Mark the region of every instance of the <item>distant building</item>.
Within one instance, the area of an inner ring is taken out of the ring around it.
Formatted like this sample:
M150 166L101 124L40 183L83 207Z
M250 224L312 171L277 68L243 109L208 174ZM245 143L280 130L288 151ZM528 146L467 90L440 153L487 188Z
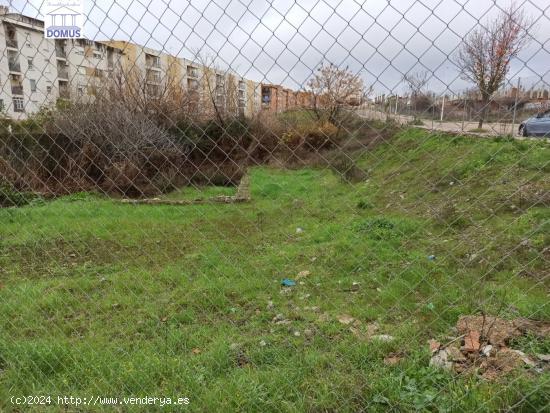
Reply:
M86 101L91 100L114 74L118 70L130 70L140 81L144 82L147 94L152 97L159 96L162 91L174 92L180 89L193 92L198 96L197 105L203 105L200 109L208 111L215 104L204 96L208 93L205 75L209 76L210 84L215 90L215 103L220 109L250 117L261 109L261 84L230 73L218 70L212 71L195 62L126 41L94 41L86 39L45 39L44 34L44 21L10 12L7 7L0 5L0 48L3 52L0 57L0 108L4 114L13 119L25 119L28 115L39 111L41 107L54 105L59 99Z
M0 50L4 50L0 57L0 106L4 114L14 119L25 119L28 114L38 112L41 107L55 104L58 99L76 99L94 95L94 86L99 87L122 57L121 51L104 43L83 39L45 39L44 34L44 21L9 12L6 6L0 8Z

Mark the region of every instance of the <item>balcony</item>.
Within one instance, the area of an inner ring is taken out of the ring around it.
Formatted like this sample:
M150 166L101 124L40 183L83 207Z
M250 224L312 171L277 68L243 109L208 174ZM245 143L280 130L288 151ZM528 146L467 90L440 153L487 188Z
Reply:
M11 61L8 62L9 70L10 72L14 72L21 73L21 68L19 62Z
M6 46L9 48L18 49L18 43L16 39L12 38L6 38Z
M58 67L58 71L57 69L58 74L58 78L63 79L69 79L69 76L68 69L64 67Z
M63 85L63 87L60 83L59 88L59 97L63 99L68 99L70 98L70 94L68 86Z
M66 59L67 55L65 49L62 47L56 46L55 50L56 52L56 57L64 59Z
M11 88L12 95L18 95L22 96L23 94L23 87L20 85L12 85Z
M161 68L160 57L152 55L147 54L145 60L146 67L149 69L159 69Z
M148 83L150 83L159 84L161 80L159 72L148 69L147 71L146 78Z

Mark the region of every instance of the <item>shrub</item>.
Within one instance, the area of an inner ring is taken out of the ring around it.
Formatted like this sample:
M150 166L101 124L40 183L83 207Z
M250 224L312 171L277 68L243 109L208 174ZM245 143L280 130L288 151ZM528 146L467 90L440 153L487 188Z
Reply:
M357 166L356 162L349 154L343 153L338 153L330 162L330 166L333 172L337 174L344 182L351 183L355 183L363 181L367 178L367 173L362 169Z
M40 198L33 193L23 192L18 191L10 185L4 182L0 182L0 207L24 206Z

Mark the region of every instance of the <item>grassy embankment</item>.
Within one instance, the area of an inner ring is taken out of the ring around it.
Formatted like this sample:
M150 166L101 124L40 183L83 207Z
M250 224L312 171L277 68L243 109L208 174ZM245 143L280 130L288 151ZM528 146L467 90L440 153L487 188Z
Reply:
M505 317L527 316L548 321L548 248L550 241L550 149L549 144L440 136L412 129L357 159L357 165L368 173L366 182L343 183L337 173L318 169L278 170L265 167L251 169L252 202L248 204L175 206L126 205L93 195L75 195L39 205L0 210L0 411L15 410L8 400L10 395L189 396L189 411L377 411L425 409L447 411L495 411L519 403L518 410L531 411L549 405L549 375L519 371L498 382L486 382L469 375L459 376L429 368L428 338L447 339L459 315L483 311ZM379 332L396 338L388 343L361 338L374 320L380 325ZM550 353L550 343L532 338L518 344L527 352ZM281 293L280 280L306 270L311 272L287 293ZM360 321L354 333L337 319L345 313ZM170 198L204 196L203 190L184 189ZM383 363L390 353L401 359L395 366ZM228 188L208 188L208 196L228 192ZM85 411L113 411L108 407L96 406ZM277 313L290 323L272 322ZM131 411L155 411L149 405Z

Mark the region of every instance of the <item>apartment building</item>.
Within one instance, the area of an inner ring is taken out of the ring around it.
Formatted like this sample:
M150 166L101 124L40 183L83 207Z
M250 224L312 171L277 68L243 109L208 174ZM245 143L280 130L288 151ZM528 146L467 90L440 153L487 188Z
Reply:
M46 106L54 105L61 99L76 101L91 101L112 78L122 71L129 73L141 84L145 84L147 97L168 98L175 94L184 92L195 98L195 102L201 113L214 113L215 107L225 113L238 114L249 117L263 109L277 113L298 106L309 99L301 92L294 92L281 86L262 84L242 77L232 72L204 66L196 62L126 41L96 41L85 39L46 39L43 34L44 21L15 13L10 13L7 7L0 6L0 108L3 114L13 119L24 119Z
M262 109L275 113L280 113L289 110L294 110L300 108L313 107L313 96L310 92L300 91L294 91L279 85L267 84L262 84L261 91L261 95Z
M69 39L65 40L47 39L43 36L44 25L43 21L15 13L10 13L7 7L1 5L0 10L0 78L0 106L4 114L14 119L24 119L30 114L39 111L41 107L55 104L60 99L85 99L95 95L104 80L114 68L122 56L121 51L102 43L84 39Z

